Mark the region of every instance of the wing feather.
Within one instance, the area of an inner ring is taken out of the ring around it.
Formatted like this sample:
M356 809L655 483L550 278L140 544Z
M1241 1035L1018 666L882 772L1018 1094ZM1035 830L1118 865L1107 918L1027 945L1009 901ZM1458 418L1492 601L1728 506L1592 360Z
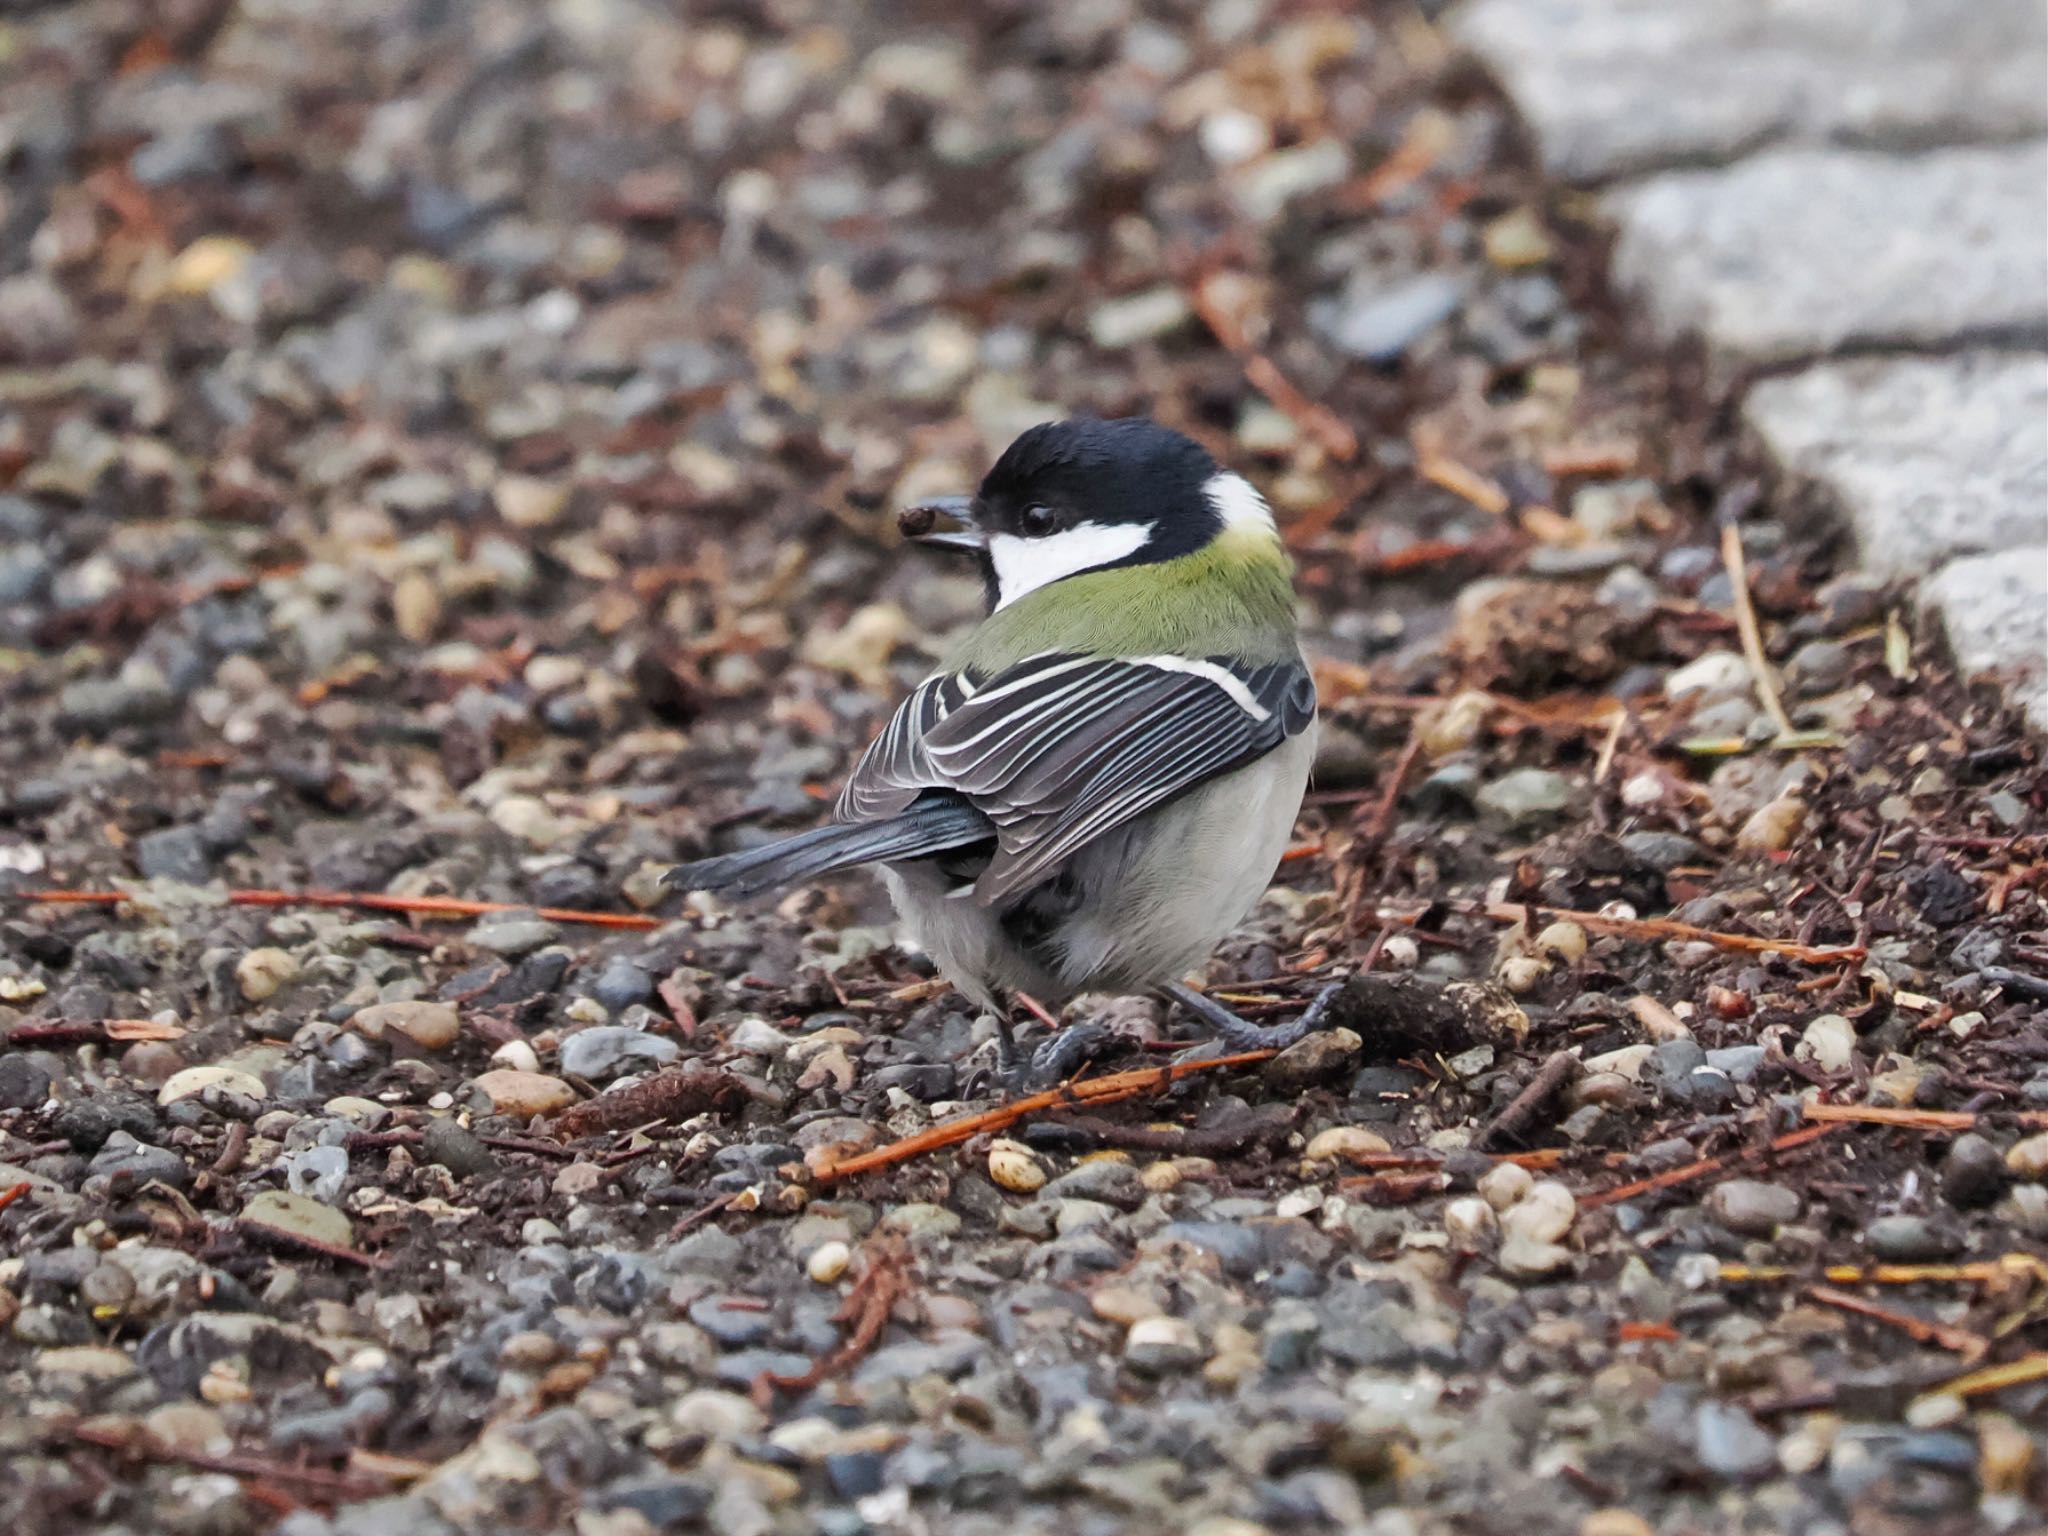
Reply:
M929 680L907 699L856 768L840 800L841 820L862 821L897 815L924 793L958 794L986 813L997 828L997 852L975 886L976 899L989 904L1036 884L1094 838L1207 780L1251 761L1307 727L1315 707L1314 683L1299 660L1252 666L1225 658L1102 658L1055 652L1034 656L988 679L948 673Z

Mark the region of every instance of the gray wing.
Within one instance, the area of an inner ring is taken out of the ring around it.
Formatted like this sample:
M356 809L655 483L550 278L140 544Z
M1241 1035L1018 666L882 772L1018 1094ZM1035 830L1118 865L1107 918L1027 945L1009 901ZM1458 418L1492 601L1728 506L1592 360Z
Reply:
M996 826L998 851L976 885L977 899L989 904L1036 884L1081 847L1116 826L1264 754L1307 727L1316 708L1313 682L1299 660L1253 666L1227 658L1106 658L1048 652L984 680L954 674L931 679L907 700L856 769L840 800L840 818L857 821L895 816L925 793L951 791L981 809Z

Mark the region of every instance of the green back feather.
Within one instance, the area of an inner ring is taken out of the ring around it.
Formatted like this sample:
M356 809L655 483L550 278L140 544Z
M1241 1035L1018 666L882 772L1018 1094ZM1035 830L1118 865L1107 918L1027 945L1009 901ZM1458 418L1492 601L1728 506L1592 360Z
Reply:
M1079 574L1046 585L987 618L949 659L946 669L991 674L1039 652L1061 651L1110 656L1174 654L1196 657L1231 655L1257 662L1280 661L1298 655L1291 561L1277 538L1260 529L1230 528L1198 551L1170 560Z

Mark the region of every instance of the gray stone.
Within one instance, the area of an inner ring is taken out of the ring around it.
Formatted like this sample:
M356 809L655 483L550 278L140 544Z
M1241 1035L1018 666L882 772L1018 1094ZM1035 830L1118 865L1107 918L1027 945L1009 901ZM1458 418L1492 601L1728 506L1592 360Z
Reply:
M1934 576L1922 589L1923 602L1940 616L1948 641L1963 672L1973 678L2002 673L2011 681L2013 697L2036 729L2048 731L2048 553L2038 549L2010 554L1969 556L1953 561Z
M560 928L554 923L535 917L505 914L480 921L468 934L469 942L477 947L510 958L524 955L555 941L560 935Z
M1945 1258L1957 1252L1961 1245L1960 1234L1925 1217L1912 1214L1894 1214L1875 1218L1865 1230L1865 1238L1873 1254L1884 1262L1899 1263L1929 1262Z
M1442 272L1428 272L1388 285L1355 277L1343 297L1311 304L1310 321L1329 344L1349 355L1374 362L1390 362L1398 358L1424 334L1454 314L1465 299L1466 284L1459 276Z
M1800 1196L1791 1188L1757 1180L1734 1179L1717 1186L1705 1201L1707 1212L1730 1231L1746 1235L1771 1236L1782 1225L1798 1218L1802 1204Z
M1839 0L1835 3L1735 0L1689 5L1660 0L1478 0L1455 14L1454 31L1496 71L1536 133L1547 166L1570 179L1603 179L1676 165L1726 161L1766 143L1847 141L1913 147L1978 139L2002 139L2048 126L2047 26L2036 0Z
M1563 775L1541 768L1525 768L1512 771L1488 783L1478 791L1477 802L1481 810L1510 827L1539 823L1563 814L1571 803L1571 784Z
M489 1149L475 1134L448 1116L429 1121L422 1135L422 1154L428 1162L442 1166L459 1177L488 1177L497 1171L496 1161Z
M1668 338L1698 332L1724 371L1826 355L1848 347L1934 347L1988 335L2048 337L2048 206L2039 193L2048 176L2048 145L2019 145L1937 151L1904 160L1857 151L1792 149L1770 152L1721 171L1671 173L1608 195L1605 204L1622 229L1614 253L1619 286L1642 297L1655 327Z
M1695 1449L1703 1468L1723 1478L1745 1481L1765 1477L1776 1469L1776 1443L1746 1411L1734 1405L1708 1402L1700 1404L1695 1417Z
M135 847L137 866L144 877L150 879L170 879L189 884L203 884L212 876L212 857L198 826L165 828L145 835L137 840Z
M710 1294L698 1300L688 1308L688 1319L726 1348L740 1348L761 1344L771 1333L771 1319L767 1312L754 1304L752 1298Z
M607 1080L627 1072L662 1066L679 1058L682 1049L675 1041L624 1026L597 1026L577 1032L562 1041L558 1062L563 1073L596 1081Z
M2034 551L2037 577L2048 563L2048 357L1975 351L1952 357L1846 360L1757 384L1744 405L1746 419L1783 470L1827 493L1851 521L1865 565L1883 577L1922 576L1950 556L2006 549Z

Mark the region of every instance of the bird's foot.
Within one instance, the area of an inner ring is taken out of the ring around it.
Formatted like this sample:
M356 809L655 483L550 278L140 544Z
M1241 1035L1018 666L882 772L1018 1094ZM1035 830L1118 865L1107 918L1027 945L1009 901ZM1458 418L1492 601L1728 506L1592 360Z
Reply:
M1332 983L1317 994L1306 1009L1293 1020L1265 1026L1252 1023L1216 1001L1176 981L1159 987L1160 993L1209 1026L1215 1038L1231 1052L1286 1049L1322 1027L1333 1001L1342 989L1342 983Z
M1055 1086L1073 1076L1080 1067L1104 1053L1116 1039L1115 1031L1103 1025L1080 1023L1058 1030L1042 1043L1007 1081L1012 1092L1031 1092Z

